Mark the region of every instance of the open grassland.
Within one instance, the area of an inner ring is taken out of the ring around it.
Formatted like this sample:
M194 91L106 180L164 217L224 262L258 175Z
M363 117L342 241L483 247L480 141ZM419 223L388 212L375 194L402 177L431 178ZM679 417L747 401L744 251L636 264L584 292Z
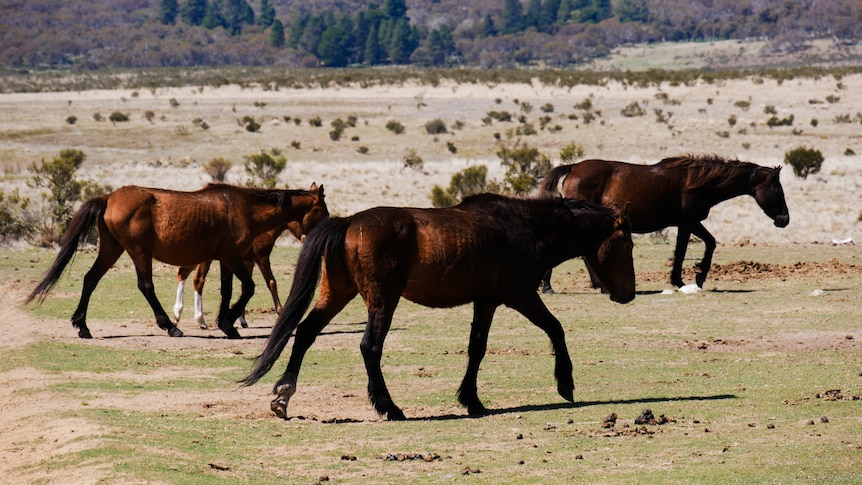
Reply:
M499 309L479 378L479 393L493 415L469 419L454 397L465 367L470 307L438 311L401 302L387 343L382 366L393 396L410 420L403 422L380 421L365 398L366 377L358 348L365 308L358 298L325 330L306 357L298 393L291 402L289 422L277 419L269 412L270 387L285 360L262 383L246 389L236 385L260 350L274 318L265 292L258 291L251 304L251 326L239 341L225 339L219 330L200 331L188 316L180 325L187 337L171 339L154 325L150 310L135 287L132 265L126 256L102 281L91 303L92 341L79 340L68 321L94 252L82 252L50 298L41 306L20 307L20 301L55 254L45 250L0 250L3 316L8 328L0 340L0 434L0 467L9 481L23 483L319 483L655 483L802 482L857 483L862 479L862 418L859 413L862 390L862 250L857 246L805 245L723 245L717 249L714 274L699 295L665 294L671 244L640 236L634 252L640 295L629 305L617 305L590 288L580 260L566 263L554 273L558 294L542 298L563 323L575 367L576 403L566 403L556 394L548 339L513 310ZM287 289L297 249L277 247L273 268ZM158 265L156 283L162 303L169 307L174 297L173 268ZM217 307L217 277L205 288L207 308ZM645 408L664 424L634 424ZM619 417L612 427L602 425L612 412ZM703 246L694 243L689 256L699 255Z

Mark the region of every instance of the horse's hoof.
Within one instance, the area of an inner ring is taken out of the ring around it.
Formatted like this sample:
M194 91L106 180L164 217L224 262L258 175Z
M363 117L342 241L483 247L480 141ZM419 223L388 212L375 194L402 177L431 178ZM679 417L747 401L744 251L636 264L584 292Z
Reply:
M242 328L249 328L247 321L241 321L240 323Z
M478 417L487 416L489 413L486 407L480 403L468 406L468 415L472 417Z
M271 401L271 411L278 417L282 419L286 420L288 419L287 412L287 402L280 397L279 397Z
M183 333L179 328L174 326L175 327L170 328L168 331L169 336L174 337L182 337Z
M541 291L542 291L543 294L555 294L555 292L552 287L548 286L549 287L543 287Z
M406 420L406 416L403 413L399 408L395 408L387 412L387 420L392 421L402 421Z
M86 339L91 339L93 338L88 328L83 328L79 329L78 334L79 338Z
M574 402L574 386L572 385L571 387L567 386L563 387L564 386L558 386L558 392L561 397L570 402Z
M226 335L228 339L241 339L241 337L237 330L232 327L228 330L223 330Z
M200 329L205 330L209 329L208 328L207 324L202 322L202 323L199 324L200 328Z

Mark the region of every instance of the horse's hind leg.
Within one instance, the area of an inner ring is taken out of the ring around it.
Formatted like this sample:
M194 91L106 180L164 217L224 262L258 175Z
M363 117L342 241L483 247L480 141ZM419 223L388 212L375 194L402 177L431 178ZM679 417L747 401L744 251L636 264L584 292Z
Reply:
M241 337L233 325L234 323L245 310L247 304L253 295L255 286L250 274L246 271L244 263L239 257L229 263L222 261L220 263L222 288L221 289L221 300L220 309L218 317L218 327L230 338L235 340ZM232 288L232 275L236 275L241 282L241 294L237 302L231 307L230 303Z
M468 363L465 375L458 392L459 403L467 407L469 415L478 416L487 414L487 410L478 398L477 389L477 377L481 362L486 353L488 334L497 305L485 302L475 301L474 306L474 312L468 348Z
M400 294L399 290L394 295L387 298L383 295L365 295L368 309L368 320L363 338L360 344L360 348L364 361L369 380L368 387L368 394L373 406L380 415L384 415L390 420L402 420L406 419L401 409L395 405L387 388L381 367L382 354L384 341L391 325L392 316L397 305Z
M572 365L567 348L564 331L558 319L553 316L535 292L525 292L525 298L516 301L504 302L509 306L522 314L547 334L551 341L555 357L555 374L558 392L563 398L569 401L573 401L574 382L572 376Z
M551 285L552 269L550 269L543 275L540 288L543 294L553 294L555 293Z
M207 329L208 326L205 320L203 308L202 297L203 290L208 272L212 261L207 261L198 265L194 280L194 318L201 329Z
M157 325L168 333L172 337L179 337L183 335L182 331L173 324L155 294L152 276L152 258L145 255L137 255L133 256L131 255L136 268L138 288L150 305L154 313Z
M177 289L175 303L173 307L173 312L174 318L177 323L180 321L182 312L184 308L184 292L185 282L194 267L190 266L185 267L179 267L177 271Z
M72 316L71 320L74 327L78 329L79 338L93 338L86 324L86 315L90 298L97 285L100 280L119 258L122 254L124 250L109 234L107 230L102 231L100 226L100 234L99 249L97 257L91 268L84 277L81 295L78 306Z
M697 224L693 229L693 234L704 242L705 246L705 250L703 258L696 266L697 271L696 278L696 283L698 287L702 288L711 266L712 259L716 246L716 239L706 229L702 224Z
M356 294L355 290L351 291L346 288L339 292L331 292L324 278L321 285L320 298L315 306L297 328L290 357L284 373L274 386L276 397L271 403L271 410L282 419L287 419L287 408L290 398L295 394L298 376L304 356L322 330L344 307Z
M245 310L239 315L239 321L242 328L248 328L249 325L245 317ZM251 276L253 272L254 265L254 261L246 261L245 266L248 273Z

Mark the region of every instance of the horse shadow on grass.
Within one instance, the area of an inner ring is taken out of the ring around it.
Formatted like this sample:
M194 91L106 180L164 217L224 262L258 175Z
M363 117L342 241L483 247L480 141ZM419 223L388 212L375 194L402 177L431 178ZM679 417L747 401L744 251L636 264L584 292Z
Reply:
M714 401L735 399L739 397L729 393L709 396L650 397L617 400L597 401L588 401L525 405L487 410L489 416L516 413L570 409L592 406L609 405L642 404L693 401ZM408 418L407 421L443 421L459 419L471 419L484 417L462 414L445 414L445 415Z

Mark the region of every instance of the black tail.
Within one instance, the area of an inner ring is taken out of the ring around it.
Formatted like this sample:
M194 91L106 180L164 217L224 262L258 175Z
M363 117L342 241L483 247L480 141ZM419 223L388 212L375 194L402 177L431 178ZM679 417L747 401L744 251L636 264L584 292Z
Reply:
M270 370L278 358L309 307L320 277L323 256L329 258L338 257L344 245L345 237L349 221L343 218L330 218L323 221L308 234L299 255L290 293L278 317L261 355L256 358L253 368L249 375L239 382L247 386L254 384Z
M43 301L62 275L65 268L74 257L81 238L89 232L98 222L102 217L107 205L107 197L92 198L84 203L72 219L66 231L57 256L42 280L26 299L26 304L38 297L39 303Z
M566 177L571 171L574 165L571 164L567 165L562 165L554 168L544 177L539 186L539 194L543 196L552 196L559 193L558 188L560 180Z

